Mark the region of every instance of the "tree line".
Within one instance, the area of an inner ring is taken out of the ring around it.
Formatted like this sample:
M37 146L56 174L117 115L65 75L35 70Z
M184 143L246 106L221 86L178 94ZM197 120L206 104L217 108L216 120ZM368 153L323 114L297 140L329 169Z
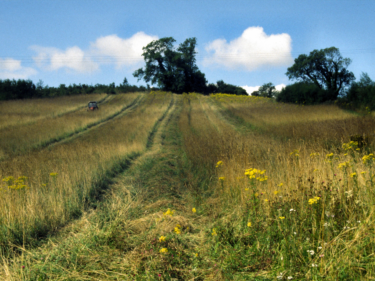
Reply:
M0 80L0 100L22 99L33 98L39 98L63 96L98 93L106 93L111 94L133 92L141 92L150 90L149 87L130 85L125 77L122 84L116 86L115 83L110 83L109 85L103 84L90 85L84 84L73 84L68 86L64 84L60 84L59 87L49 87L48 85L44 86L44 82L40 80L36 85L30 80L9 80L11 79Z

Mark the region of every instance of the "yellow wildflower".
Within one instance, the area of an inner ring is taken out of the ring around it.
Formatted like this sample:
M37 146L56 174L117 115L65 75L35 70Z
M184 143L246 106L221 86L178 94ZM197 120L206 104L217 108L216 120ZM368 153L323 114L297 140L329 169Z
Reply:
M52 177L56 177L57 175L57 173L53 172L54 173L50 173L51 178Z
M165 211L164 216L173 216L174 212L173 210L171 211L169 207L166 212Z
M354 172L355 173L351 173L350 176L351 178L352 176L352 178L357 176L358 175Z
M248 222L247 225L249 227L251 227L251 222Z
M276 195L280 192L276 190L277 191L274 191L275 196Z
M192 212L195 213L196 213L196 208L192 208Z
M195 253L195 257L198 257L198 253Z
M168 249L166 248L162 248L161 250L160 248L160 253L164 254L162 253L168 253Z
M279 217L280 221L281 220L285 219L285 217Z
M283 185L283 183L281 183L277 186L282 187Z
M266 202L270 201L268 199L264 199L265 203Z
M166 240L166 237L165 236L161 236L159 239L159 242L162 242Z
M217 233L215 227L212 231L212 236L217 236Z
M222 161L218 161L216 165L216 169L217 168L222 165L223 165L223 162Z
M225 179L225 177L219 177L220 182L221 181L224 181Z

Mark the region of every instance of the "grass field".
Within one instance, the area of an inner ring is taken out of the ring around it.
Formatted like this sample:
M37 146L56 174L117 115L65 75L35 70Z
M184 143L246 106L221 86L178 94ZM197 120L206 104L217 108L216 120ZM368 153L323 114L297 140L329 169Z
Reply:
M220 95L203 96L196 94L177 95L161 92L121 95L108 98L101 108L109 107L102 117L78 110L60 116L67 131L76 133L47 146L25 144L22 152L0 162L0 177L2 181L0 192L0 212L1 280L371 280L375 279L374 188L374 147L373 140L375 120L370 114L362 115L344 111L334 105L302 106L275 103L272 99ZM32 123L34 130L38 129L44 141L52 137L53 117L43 117ZM23 136L14 133L2 139L4 146L12 142L21 144ZM26 123L17 125L25 131L30 124ZM82 130L91 122L98 122L95 126Z

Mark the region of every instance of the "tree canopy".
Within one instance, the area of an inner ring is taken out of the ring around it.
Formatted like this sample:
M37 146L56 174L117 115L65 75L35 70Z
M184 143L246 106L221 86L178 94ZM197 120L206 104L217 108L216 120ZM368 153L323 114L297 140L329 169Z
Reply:
M189 38L179 45L176 51L173 47L173 44L176 40L171 37L166 37L158 40L154 40L145 47L143 47L143 56L146 63L145 68L141 68L135 71L133 74L138 80L144 79L146 83L156 84L161 90L170 91L178 93L195 91L200 92L204 92L207 82L203 73L198 70L195 57L196 53L195 49L196 45L196 38Z
M343 88L351 83L355 78L353 73L348 71L347 68L352 61L348 58L343 58L340 53L338 48L331 47L325 49L317 50L313 50L308 56L304 54L295 59L293 66L289 67L286 74L289 79L296 79L303 82L313 83L321 89L325 89L327 95L326 100L335 100Z
M256 97L257 93L259 96L271 98L274 97L275 93L276 93L276 89L272 82L268 83L263 84L261 87L260 87L255 95Z

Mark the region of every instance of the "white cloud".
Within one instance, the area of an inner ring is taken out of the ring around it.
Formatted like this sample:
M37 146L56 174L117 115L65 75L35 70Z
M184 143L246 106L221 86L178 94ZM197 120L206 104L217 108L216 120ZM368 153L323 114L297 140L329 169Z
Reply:
M244 31L240 37L233 40L228 43L225 39L217 39L209 43L205 49L210 55L203 60L203 64L206 66L213 65L221 65L231 69L241 69L249 71L252 71L264 66L283 66L293 63L293 59L291 55L291 36L285 33L268 35L264 32L262 27L249 27Z
M57 70L61 68L71 69L72 70L83 73L92 72L98 69L99 65L95 62L90 59L80 48L76 46L68 48L64 51L56 48L35 46L30 47L39 54L33 57L34 61L40 67L49 70Z
M247 86L241 86L241 88L245 89L248 94L251 95L252 92L257 91L259 90L260 86L249 86L245 85ZM283 88L287 86L284 84L278 84L280 85L276 85L275 87L277 91L281 91L282 89Z
M239 86L244 89L245 89L249 96L250 94L251 96L251 93L258 90L260 86L254 86L256 87L249 86L245 85L247 86Z
M97 57L98 63L111 63L115 64L117 68L125 66L133 66L138 64L144 61L142 54L143 52L142 48L144 47L152 41L159 38L156 36L152 36L148 35L143 32L138 32L131 37L127 39L123 39L115 35L111 35L103 37L98 38L95 42L91 44L90 52L93 56Z
M144 61L142 55L143 51L142 48L152 41L158 39L158 37L148 35L143 32L138 32L131 37L126 39L122 39L116 35L111 35L98 38L95 42L91 43L89 49L85 51L76 46L71 47L64 50L51 47L33 46L29 47L37 53L33 58L36 64L41 68L52 71L63 68L83 73L89 73L98 70L102 64L115 64L117 68L125 66L134 66Z
M4 59L0 58L0 79L27 79L31 76L37 74L37 71L34 69L29 67L25 67L21 65L21 61L10 58L6 58Z

